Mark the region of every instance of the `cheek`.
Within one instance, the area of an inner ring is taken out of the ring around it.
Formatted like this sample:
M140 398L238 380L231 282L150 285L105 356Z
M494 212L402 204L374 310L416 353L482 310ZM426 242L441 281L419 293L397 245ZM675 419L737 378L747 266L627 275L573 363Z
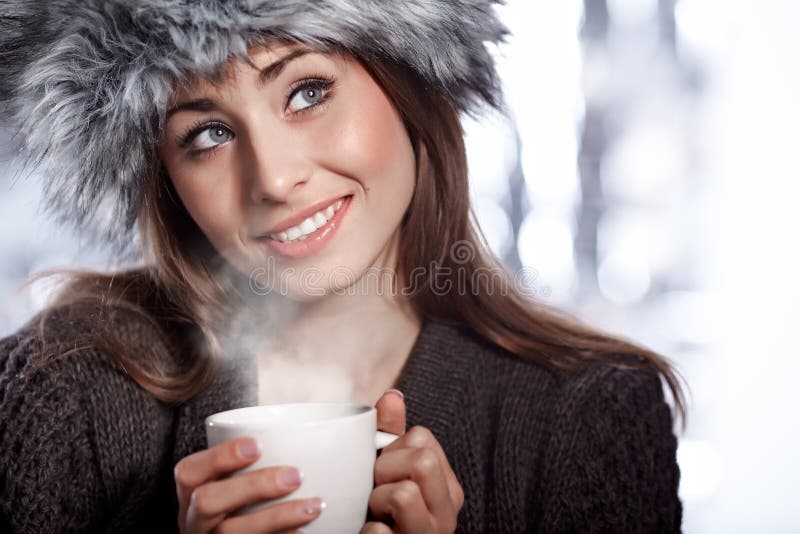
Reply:
M402 122L382 93L376 90L371 98L361 100L360 105L352 110L345 121L341 122L335 145L339 159L346 163L350 176L360 181L368 195L397 195L413 188L414 168L413 150Z
M219 249L224 248L226 242L235 230L240 219L235 209L235 204L236 193L233 189L233 180L213 179L223 171L215 172L213 166L205 166L200 170L193 170L189 168L178 168L173 172L168 164L167 170L170 174L175 189L180 199L195 222L212 243Z

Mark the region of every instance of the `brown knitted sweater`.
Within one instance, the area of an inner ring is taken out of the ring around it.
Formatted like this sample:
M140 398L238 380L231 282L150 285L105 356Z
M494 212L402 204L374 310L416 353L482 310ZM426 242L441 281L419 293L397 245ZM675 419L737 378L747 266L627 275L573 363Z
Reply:
M466 502L459 516L458 533L578 532L679 532L682 508L677 495L679 475L671 416L656 375L595 367L573 376L557 373L498 349L457 324L427 319L396 386L406 394L409 425L426 425L439 439L465 492ZM212 386L200 396L177 408L169 408L149 395L99 351L84 350L34 372L26 372L41 340L33 323L0 342L0 532L153 532L177 530L173 467L180 458L205 447L204 417L214 412L255 403L255 387L245 379L241 368L254 362L223 366ZM148 325L133 319L120 325L120 333L144 347L163 352L167 348ZM81 320L63 319L47 326L48 338L91 327Z

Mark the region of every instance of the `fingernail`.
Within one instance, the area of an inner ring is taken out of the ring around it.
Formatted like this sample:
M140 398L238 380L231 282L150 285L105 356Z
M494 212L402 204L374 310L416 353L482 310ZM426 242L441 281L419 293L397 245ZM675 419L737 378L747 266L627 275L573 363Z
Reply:
M304 509L305 513L309 515L314 515L320 512L325 509L327 505L322 499L317 497L309 500L305 502Z
M258 457L260 453L259 447L255 440L251 438L247 438L240 441L237 445L237 450L240 456L246 459L252 459Z
M395 393L399 395L402 399L404 399L404 395L400 390L393 388L387 389L385 393Z
M303 476L301 472L297 469L292 467L282 469L279 473L279 480L283 485L292 487L298 485L302 482Z

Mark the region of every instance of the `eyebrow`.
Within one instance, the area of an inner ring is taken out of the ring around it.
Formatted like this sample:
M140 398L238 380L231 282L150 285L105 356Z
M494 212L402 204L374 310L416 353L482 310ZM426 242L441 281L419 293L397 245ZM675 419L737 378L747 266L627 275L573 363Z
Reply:
M167 120L176 113L182 111L208 111L217 109L217 105L211 100L206 98L202 98L185 102L177 105L169 109L166 114L166 118Z
M282 58L274 62L260 71L259 76L259 83L264 84L269 83L279 76L280 72L285 68L287 64L296 59L307 54L312 53L312 50L304 48L299 48L294 50Z
M296 49L280 59L270 64L259 72L258 81L259 85L264 85L274 80L291 61L312 52L310 49ZM208 111L217 109L215 102L206 98L202 98L185 102L172 107L166 112L166 120L176 113L182 111Z

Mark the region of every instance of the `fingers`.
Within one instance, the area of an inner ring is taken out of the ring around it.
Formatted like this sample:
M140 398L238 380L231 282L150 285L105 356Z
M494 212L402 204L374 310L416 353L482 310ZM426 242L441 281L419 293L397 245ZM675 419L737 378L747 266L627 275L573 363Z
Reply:
M191 494L187 517L187 522L194 524L199 524L231 512L248 505L277 498L287 494L297 489L301 482L301 475L295 467L271 467L247 473L231 478L206 483L195 489Z
M257 532L272 533L283 532L300 527L317 518L325 507L324 502L318 498L303 500L293 500L271 505L263 509L245 515L228 518L218 525L214 532L220 534L235 534L243 532Z
M361 533L381 533L386 532L411 533L427 531L434 532L453 532L456 528L458 515L464 501L464 493L442 447L431 431L418 425L405 433L406 417L405 403L401 393L395 390L388 390L376 404L378 415L378 429L403 435L383 449L375 465L375 488L370 497L369 508L377 519L389 517L394 518L394 526L391 530L380 522L367 523Z
M451 466L441 445L430 430L421 426L414 426L408 434L407 438L410 447L424 447L432 449L438 456L446 478L451 498L457 509L460 509L464 501L464 495L463 490Z
M390 527L384 523L378 522L368 522L361 529L359 534L392 534L392 531Z
M439 457L431 448L403 449L383 452L377 460L375 467L375 482L377 486L410 479L418 485L427 508L431 513L435 513L439 510L450 510L454 504L451 498L449 486Z
M175 466L174 474L179 504L179 525L183 527L191 496L197 487L208 481L215 480L234 471L244 468L253 463L261 455L256 442L250 438L234 439L211 448L190 455L184 458Z
M233 471L244 468L254 462L261 455L253 438L242 438L225 442L212 448L197 452L182 459L175 467L175 479L180 487L192 489L209 480L215 480Z
M406 426L406 410L404 398L398 390L390 389L382 395L376 404L377 414L377 429L396 434L404 434Z
M406 448L419 449L428 448L433 450L439 459L439 464L443 470L444 474L452 501L456 509L460 509L464 501L464 495L463 490L449 462L441 445L430 430L421 426L414 426L400 438L385 448L380 456L382 457L394 451ZM376 469L376 481L379 475Z
M433 517L431 515L425 503L419 487L416 483L408 480L382 485L375 488L370 496L369 506L376 518L394 518L396 527L402 532L415 533L431 531Z

